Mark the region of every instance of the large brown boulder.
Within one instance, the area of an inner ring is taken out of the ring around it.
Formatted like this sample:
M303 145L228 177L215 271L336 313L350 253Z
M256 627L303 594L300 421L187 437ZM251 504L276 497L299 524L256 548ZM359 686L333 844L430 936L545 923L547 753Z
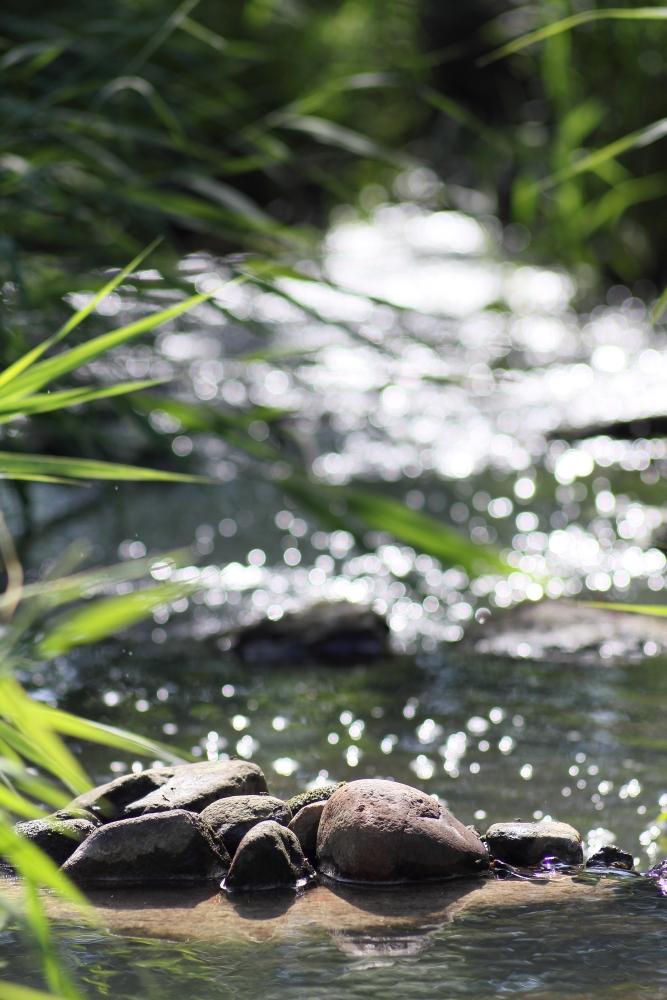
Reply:
M447 878L481 873L488 868L488 855L484 846L476 835L457 820L443 805L427 794L404 784L380 779L352 781L338 790L326 803L320 820L317 841L317 860L320 871L333 878L366 882L397 882Z
M194 881L221 878L229 868L230 859L223 845L216 841L208 827L198 815L184 810L176 810L112 822L98 828L80 845L61 868L72 879L85 882L140 882L174 880Z
M292 818L291 810L283 800L267 795L240 795L218 799L201 812L201 819L207 823L215 835L221 839L232 858L247 831L262 821L272 820L286 827Z
M287 828L273 821L264 821L250 829L239 845L223 885L228 892L287 887L294 888L305 883L313 873L294 834Z
M256 764L239 760L230 760L197 763L177 767L167 780L154 790L135 799L123 809L125 817L177 809L183 809L198 813L217 800L231 796L267 793L268 789L264 774Z

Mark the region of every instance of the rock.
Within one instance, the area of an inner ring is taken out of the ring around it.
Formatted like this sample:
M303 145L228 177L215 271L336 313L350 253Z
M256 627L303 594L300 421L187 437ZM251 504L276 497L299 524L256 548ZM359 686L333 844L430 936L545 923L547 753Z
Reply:
M230 859L223 845L216 843L210 830L199 816L184 810L175 810L112 822L95 830L76 850L61 868L73 880L91 882L126 881L198 880L217 879L223 876L229 867Z
M17 823L14 827L15 831L28 839L50 857L60 866L76 851L79 846L96 828L96 824L87 819L77 818L58 819L52 816Z
M124 807L124 815L129 817L161 811L184 809L194 812L200 812L216 800L232 796L268 793L265 776L256 764L238 760L196 763L179 767L174 770L167 781L141 798L137 797Z
M70 815L73 810L86 809L105 821L113 820L122 816L126 806L164 785L175 773L177 768L154 768L138 773L133 773L122 776L80 795L64 808Z
M293 816L302 808L306 805L314 802L325 801L329 799L333 793L347 783L345 782L340 782L320 786L297 795L286 801L291 811Z
M215 835L222 840L231 857L233 857L242 839L251 828L263 821L272 820L286 827L292 818L291 812L285 801L266 795L241 795L218 799L201 812L201 819L207 823Z
M659 648L667 649L667 619L651 616L590 607L585 604L561 598L556 601L525 602L513 609L505 611L494 611L490 619L484 625L472 624L463 643L474 648L475 652L495 655L548 660L552 662L600 663L600 650L604 649L604 662L609 663L610 657L619 658L634 654L643 655L643 646L650 641Z
M81 819L89 821L96 827L103 824L103 819L91 810L80 807L71 807L65 807L53 813L49 818L58 820Z
M607 869L616 869L630 871L634 871L634 860L632 855L613 845L609 845L603 847L593 855L589 859L586 863L586 869L593 869L600 868Z
M303 806L290 822L288 828L296 835L305 856L312 862L316 859L318 829L326 801L317 801Z
M301 612L285 615L278 621L265 620L242 631L238 637L237 648L247 662L270 662L310 660L322 661L336 665L374 659L388 655L388 627L384 619L367 607L344 601L322 601Z
M482 842L431 796L404 784L377 779L352 781L334 793L325 805L320 821L317 842L317 859L319 870L333 878L369 882L395 882L445 878L479 873L488 869L488 854Z
M581 837L577 830L565 823L547 821L532 823L515 822L494 824L487 831L485 838L490 856L514 866L536 866L547 857L554 857L566 863L575 865L583 863L583 853Z
M250 829L239 845L223 885L227 891L236 891L297 886L313 874L296 837L289 829L273 821L264 821Z

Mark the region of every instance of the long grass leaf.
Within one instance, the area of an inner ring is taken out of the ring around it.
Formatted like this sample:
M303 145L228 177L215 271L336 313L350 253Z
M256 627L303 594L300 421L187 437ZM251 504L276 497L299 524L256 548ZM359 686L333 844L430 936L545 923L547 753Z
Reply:
M634 148L643 148L667 136L667 118L663 118L614 141L608 145L583 156L568 166L532 184L526 186L523 193L527 195L546 191L583 173L594 170L604 163Z
M153 588L96 601L72 612L51 628L37 646L37 655L50 660L77 646L96 642L113 634L119 630L140 622L161 605L179 599L193 589L193 583L167 583Z
M534 31L525 34L509 42L477 60L477 65L482 67L521 50L531 45L548 39L586 23L610 19L623 20L667 20L667 7L645 7L643 8L612 8L584 11L552 23Z
M199 483L212 483L211 478L124 465L88 459L67 458L0 452L0 477L30 479L60 475L60 482L65 477L90 480ZM45 478L41 481L50 481Z
M8 422L22 416L49 412L101 399L110 398L163 384L165 379L153 379L115 385L100 389L90 390L86 389L68 390L53 393L32 395L15 402L11 399L0 399L0 424Z
M100 302L111 294L114 290L156 247L164 238L161 236L156 239L129 264L116 275L83 307L75 312L65 324L51 337L16 361L0 374L0 389L14 380L24 371L36 362L43 353L61 340L85 319L97 306Z
M661 617L667 617L667 605L656 605L652 604L646 605L637 605L606 602L597 602L587 601L585 602L579 602L582 606L610 610Z
M71 372L95 359L108 351L158 327L210 298L212 293L205 293L190 297L175 305L96 338L35 365L12 382L9 392L1 392L0 397L26 395L35 392L49 382Z
M66 805L69 800L68 796L60 789L44 779L29 773L23 765L16 760L0 757L0 772L8 777L27 794L56 808Z
M50 729L44 717L43 706L29 698L17 680L10 676L0 677L0 713L7 719L51 762L48 766L48 770L77 791L84 791L90 788L90 781L79 763L55 732Z
M22 602L40 598L43 607L52 607L75 600L83 596L87 597L115 583L139 579L148 575L159 567L176 567L189 565L198 558L190 547L169 551L158 556L149 556L93 570L89 570L56 579L40 581L23 586L20 597ZM4 607L4 598L0 598L0 614Z
M177 752L171 747L119 728L88 720L42 704L40 707L48 724L55 730L63 735L152 757L166 760L175 764L182 764L195 759L192 755L180 750Z
M54 762L43 750L27 737L0 718L0 737L6 745L17 751L25 759L40 767L60 779L60 772ZM76 785L65 782L77 795L79 790Z
M31 988L7 981L0 980L0 1000L66 1000L63 995Z
M28 873L31 881L50 889L65 898L84 906L86 902L85 898L59 869L52 860L28 840L20 836L4 823L0 822L0 855L8 859L20 874Z
M467 109L449 97L436 91L430 87L425 86L418 89L418 93L428 104L458 122L470 131L477 135L498 152L506 154L511 151L511 146L504 136L488 126Z
M27 819L42 818L48 813L17 793L10 790L0 783L0 808Z
M18 558L12 537L7 527L4 516L0 511L0 552L7 576L7 586L2 598L5 620L10 620L18 604L23 583L23 568Z
M328 120L314 116L298 115L276 112L267 119L268 123L273 126L305 133L320 143L337 147L360 156L383 161L404 168L418 164L415 159L403 153L383 147L366 136Z

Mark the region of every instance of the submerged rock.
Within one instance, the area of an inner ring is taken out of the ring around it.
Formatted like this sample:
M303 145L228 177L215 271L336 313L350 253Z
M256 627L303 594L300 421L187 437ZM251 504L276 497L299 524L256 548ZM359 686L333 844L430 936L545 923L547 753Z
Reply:
M389 630L385 620L367 607L344 601L322 601L303 611L283 616L279 621L265 620L241 632L236 646L244 659L250 662L271 662L303 660L309 659L348 666L350 662L375 659L389 654L388 638Z
M568 824L548 821L531 823L516 822L494 824L487 831L485 839L491 857L515 866L537 866L547 857L552 857L569 864L577 865L583 863L583 851L581 837L577 830Z
M667 619L591 607L584 603L561 598L553 601L526 602L513 609L505 611L494 611L492 617L483 625L472 624L464 642L478 653L566 662L600 662L601 650L606 661L611 657L620 657L642 652L646 642L653 642L659 648L667 648Z
M17 823L14 827L15 831L29 840L55 861L58 865L62 865L76 850L81 843L96 829L97 824L82 818L71 818L61 819L51 816Z
M248 831L262 821L272 820L286 827L292 818L292 814L285 801L266 795L242 795L220 799L205 808L201 814L202 821L206 822L216 836L221 839L232 858L241 841Z
M141 798L136 798L125 806L124 816L132 816L168 810L184 809L194 812L200 812L216 800L231 796L267 793L268 789L264 774L256 764L238 760L211 761L181 766L173 770L168 780Z
M313 874L296 837L289 829L273 821L264 821L253 827L245 836L239 845L223 885L227 891L236 891L297 886Z
M613 845L608 845L603 847L590 857L586 864L587 869L603 868L606 869L616 869L630 871L634 871L634 860L632 855L618 847Z
M347 783L343 782L329 784L320 786L299 794L286 801L291 811L293 816L302 808L306 805L316 802L325 802L341 787Z
M289 828L296 836L306 857L311 861L316 860L317 844L317 837L322 813L327 801L317 801L306 805L298 811L289 824Z
M74 880L95 882L128 881L199 880L220 879L229 868L230 859L223 845L216 842L210 830L199 816L184 810L174 810L113 822L98 828L80 845L62 867L63 871Z
M444 878L480 873L488 868L488 854L482 842L431 796L404 784L377 779L353 781L335 792L325 805L320 822L317 841L317 860L320 871L334 878L370 882L394 882Z
M123 816L126 806L164 785L176 772L175 766L168 768L154 768L138 773L133 773L122 776L80 795L65 807L65 811L72 815L74 811L83 809L91 812L103 821L113 820Z

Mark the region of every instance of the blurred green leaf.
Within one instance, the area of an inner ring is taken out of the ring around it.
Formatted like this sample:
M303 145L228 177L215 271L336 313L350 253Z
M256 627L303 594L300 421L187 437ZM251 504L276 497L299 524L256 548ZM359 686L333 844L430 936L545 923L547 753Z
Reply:
M517 52L533 44L553 37L583 24L607 19L626 20L667 20L667 7L645 7L643 8L616 8L598 9L580 12L531 32L525 34L509 42L477 60L477 66L484 67L495 61Z
M80 405L89 402L118 396L163 384L164 379L156 379L127 383L118 384L101 389L88 389L68 390L45 394L35 394L16 401L9 399L0 399L0 424L8 422L22 416L50 412L72 406Z
M116 481L188 482L211 483L211 479L207 477L191 475L93 460L0 452L0 478L35 479L39 477L40 481L62 482L64 477Z
M667 617L667 605L640 605L604 602L585 601L587 602L578 602L584 606L609 610L648 615L660 617Z
M95 601L70 613L48 630L44 638L37 644L37 656L52 659L77 646L96 642L143 620L159 606L179 599L196 588L199 584L184 583L169 583L110 598Z
M61 994L57 994L27 987L2 980L0 980L0 1000L67 1000Z

